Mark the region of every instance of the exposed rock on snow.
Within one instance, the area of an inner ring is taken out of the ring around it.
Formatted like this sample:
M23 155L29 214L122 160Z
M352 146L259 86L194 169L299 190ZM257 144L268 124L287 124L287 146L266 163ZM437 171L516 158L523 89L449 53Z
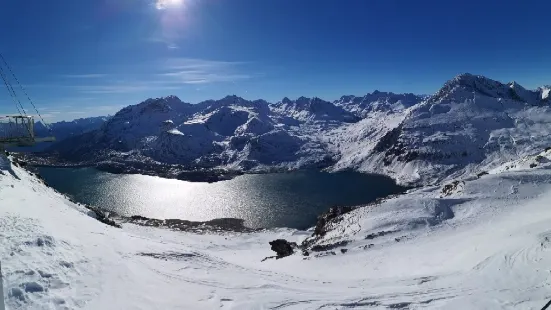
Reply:
M277 255L276 258L277 259L283 258L291 255L294 254L294 250L297 246L297 244L293 242L288 242L287 240L281 239L276 239L278 240L271 241L269 242L272 251L276 252Z
M346 241L339 241L339 242L327 244L317 244L311 247L311 251L316 252L332 251L333 250L345 246L350 242Z
M163 220L147 218L142 216L122 217L116 214L114 218L123 223L130 223L145 226L163 228L168 228L173 230L196 233L230 232L253 232L259 230L246 227L243 219L229 218L221 218L208 221L190 221L178 219L165 219Z
M442 195L440 196L444 197L453 195L453 194L458 192L461 191L464 186L465 183L466 182L457 180L443 186L441 193Z
M344 214L351 212L355 208L351 207L344 207L341 206L337 207L332 207L326 212L320 215L316 224L313 235L316 236L324 236L326 233L326 224L331 221L335 222L338 217Z
M91 210L95 214L95 218L99 221L107 225L118 228L122 227L112 219L110 218L109 213L94 207L87 206L87 208Z

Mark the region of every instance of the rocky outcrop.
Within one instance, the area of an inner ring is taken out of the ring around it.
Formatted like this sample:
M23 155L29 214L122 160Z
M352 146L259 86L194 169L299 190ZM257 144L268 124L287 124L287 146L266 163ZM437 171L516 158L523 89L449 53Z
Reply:
M461 191L465 184L465 182L464 181L456 180L451 183L444 185L441 191L441 197L446 197Z
M331 222L338 222L341 215L351 212L355 207L344 207L340 206L338 207L332 207L326 212L322 214L318 217L318 220L314 231L313 236L324 236L327 231L326 225Z
M141 216L137 216L127 217L117 216L118 221L140 225L165 228L176 230L196 233L219 232L250 232L257 231L257 229L253 229L245 226L243 219L231 218L223 218L206 221L190 221L178 219L167 219L163 220L159 219L154 219Z
M291 255L294 254L294 249L297 248L297 244L293 242L289 242L286 240L282 239L279 239L269 242L272 251L276 252L276 259L278 259L286 257Z

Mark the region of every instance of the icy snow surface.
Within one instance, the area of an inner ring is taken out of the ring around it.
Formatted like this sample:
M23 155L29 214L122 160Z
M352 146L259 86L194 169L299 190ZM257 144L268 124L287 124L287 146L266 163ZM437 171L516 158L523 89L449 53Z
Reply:
M426 187L371 207L360 208L343 216L343 220L331 226L326 236L314 244L320 245L346 241L330 251L312 252L307 258L298 253L286 258L261 262L262 258L273 255L267 242L279 238L300 242L311 233L283 229L246 234L201 235L125 224L121 230L95 221L88 210L70 202L25 171L12 165L3 157L0 164L0 252L7 309L365 309L535 309L545 305L551 283L551 213L548 208L551 197L551 176L548 152L524 160L539 162L537 167L494 171L490 174L464 180L444 191L442 187ZM343 255L342 248L349 250Z

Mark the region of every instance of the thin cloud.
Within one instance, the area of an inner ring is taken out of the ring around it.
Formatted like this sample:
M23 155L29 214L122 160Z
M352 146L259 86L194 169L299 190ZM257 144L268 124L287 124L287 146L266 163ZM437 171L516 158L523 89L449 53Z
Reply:
M179 58L170 58L166 60L162 63L165 69L169 70L174 69L178 70L179 69L207 68L218 69L229 69L231 68L236 69L237 66L241 65L248 64L248 62L234 62L226 61L210 60L194 58L187 58L181 57Z
M145 38L144 41L147 42L156 44L160 44L164 45L167 49L171 50L175 50L180 48L181 47L174 42L178 40L174 38L172 40L168 38L163 38L161 34L156 34Z
M214 85L220 83L235 83L261 76L246 72L247 62L239 62L212 60L193 58L171 58L141 65L138 75L125 75L123 69L119 68L121 73L116 74L94 73L71 74L57 75L58 80L51 83L27 85L33 88L56 88L63 92L77 92L72 94L73 98L61 98L56 107L63 103L72 104L76 102L90 101L108 94L123 94L157 92L171 92L181 90L187 85L194 86L193 89L206 86L210 84Z
M248 63L242 62L236 62L218 61L189 58L171 58L164 62L163 67L165 72L159 74L160 77L171 78L173 82L187 84L202 84L224 82L235 82L241 80L245 80L253 77L249 74L241 73L240 67Z
M133 83L129 82L128 84L120 85L103 85L75 86L74 88L81 93L92 94L120 94L140 92L146 91L167 90L174 90L182 88L177 86L163 85L149 85L139 82Z
M55 84L44 84L39 86L42 87L54 89L55 88L66 91L73 91L83 95L85 97L72 99L60 99L59 103L67 103L71 104L77 102L91 101L95 99L88 96L94 96L106 94L121 94L142 92L147 91L174 90L181 89L182 85L173 81L174 80L154 81L134 80L132 81L106 81L99 84L75 84L71 85ZM38 85L34 85L34 87L38 87Z
M107 77L107 74L68 74L66 75L61 75L61 77L66 78L84 79L88 79L103 78Z
M53 113L45 113L41 114L43 119L47 120L51 120L57 118L59 113L51 112Z
M91 106L85 107L86 110L103 111L115 112L125 107L125 105L121 105L117 104L118 105L109 105Z

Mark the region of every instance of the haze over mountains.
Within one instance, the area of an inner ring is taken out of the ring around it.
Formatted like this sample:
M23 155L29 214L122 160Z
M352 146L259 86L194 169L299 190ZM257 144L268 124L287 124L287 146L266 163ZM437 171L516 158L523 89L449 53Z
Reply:
M503 83L482 76L461 74L446 82L438 92L431 96L422 96L376 91L361 97L344 96L332 103L319 98L284 99L276 103L269 103L263 100L251 101L235 96L193 104L184 102L175 96L152 99L124 108L109 119L95 119L80 129L83 134L61 135L68 138L52 146L49 150L65 161L84 163L116 163L122 165L144 162L153 165L180 165L188 168L225 169L248 172L316 168L327 168L333 170L348 169L390 175L403 184L428 184L489 169L517 156L530 154L551 144L548 137L551 118L549 103L550 87L544 86L534 90L527 90L515 82Z

